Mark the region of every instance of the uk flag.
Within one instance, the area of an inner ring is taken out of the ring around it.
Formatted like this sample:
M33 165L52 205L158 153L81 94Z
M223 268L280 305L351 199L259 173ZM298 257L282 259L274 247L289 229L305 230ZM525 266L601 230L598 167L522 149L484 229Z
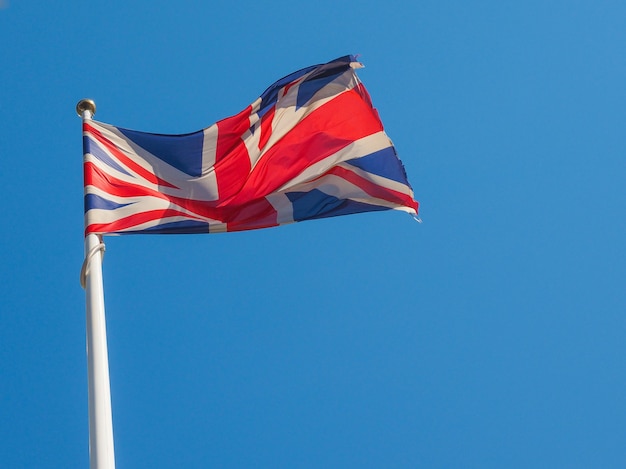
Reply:
M183 135L165 135L134 131L87 119L83 123L85 211L86 234L161 233L198 233L236 231L271 227L306 220L364 212L395 209L417 215L418 206L401 163L366 90L354 71L363 66L351 55L324 64L312 66L293 73L274 83L256 100L239 114L226 118L203 130Z

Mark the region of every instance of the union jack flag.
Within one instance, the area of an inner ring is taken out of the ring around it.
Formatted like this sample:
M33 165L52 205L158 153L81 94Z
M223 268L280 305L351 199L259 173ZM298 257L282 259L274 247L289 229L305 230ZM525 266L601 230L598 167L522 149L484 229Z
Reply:
M395 209L417 215L418 206L402 165L367 93L354 70L363 66L352 56L346 56L325 64L312 66L293 73L274 83L256 100L239 114L226 118L203 130L183 135L166 135L134 131L87 119L83 123L85 214L86 233L189 233L238 231L270 227L306 220L372 211Z

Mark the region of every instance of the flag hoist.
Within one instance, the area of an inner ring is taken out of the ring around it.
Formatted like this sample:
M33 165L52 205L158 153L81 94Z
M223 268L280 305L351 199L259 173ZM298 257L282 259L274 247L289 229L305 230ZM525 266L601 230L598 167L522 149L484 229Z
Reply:
M109 372L102 270L102 262L104 251L101 234L87 234L85 238L85 258L81 274L81 283L85 289L86 295L86 335L88 379L89 435L90 469L114 469L115 465ZM84 122L90 120L95 113L96 107L94 101L87 99L83 99L76 105L76 110Z

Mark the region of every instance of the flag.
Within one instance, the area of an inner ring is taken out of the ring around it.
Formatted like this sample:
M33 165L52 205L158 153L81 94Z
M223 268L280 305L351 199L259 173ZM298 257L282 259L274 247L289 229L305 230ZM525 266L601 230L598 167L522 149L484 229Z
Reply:
M352 56L346 56L324 64L312 66L293 73L276 82L243 111L197 132L179 135L154 134L127 129L88 119L83 121L85 234L166 233L205 233L237 231L271 227L306 220L364 212L395 209L417 215L418 206L401 163L365 88L354 71L363 66Z

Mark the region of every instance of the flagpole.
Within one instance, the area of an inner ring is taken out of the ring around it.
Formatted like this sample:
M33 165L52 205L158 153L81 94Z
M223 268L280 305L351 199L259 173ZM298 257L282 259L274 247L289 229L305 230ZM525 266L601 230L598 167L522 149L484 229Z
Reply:
M81 279L86 292L86 334L88 377L89 439L90 469L115 469L112 416L105 315L102 269L102 262L104 247L101 236L94 234L90 234L85 237L85 259L81 275ZM90 120L95 113L95 103L88 99L83 99L76 106L77 113L82 117L83 121Z

